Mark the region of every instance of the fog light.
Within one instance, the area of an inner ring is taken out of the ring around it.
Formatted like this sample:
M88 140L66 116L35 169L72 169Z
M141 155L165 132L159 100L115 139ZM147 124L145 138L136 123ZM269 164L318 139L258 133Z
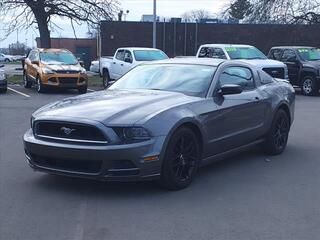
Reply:
M144 161L150 162L151 161L155 161L159 160L159 156L157 154L156 156L152 156L144 157Z

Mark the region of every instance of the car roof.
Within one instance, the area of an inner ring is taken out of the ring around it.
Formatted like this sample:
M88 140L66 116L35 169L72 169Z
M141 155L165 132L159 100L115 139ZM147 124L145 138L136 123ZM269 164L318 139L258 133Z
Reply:
M201 46L204 47L223 47L221 48L226 47L246 47L246 48L250 47L254 47L255 46L240 44L205 44Z
M40 52L67 52L65 51L70 52L68 49L64 49L60 48L62 49L56 48L38 48L37 50Z
M288 49L292 49L305 48L314 48L316 47L306 46L277 46L275 47L270 48L273 49L286 49L284 48Z
M120 49L123 50L158 50L159 52L159 49L154 48L140 47L122 47L117 49L120 50Z
M229 60L219 59L201 58L195 58L197 57L192 58L188 57L190 58L174 58L156 61L155 61L144 63L149 65L162 63L163 64L183 64L200 65L217 66L218 66L222 63L227 61Z

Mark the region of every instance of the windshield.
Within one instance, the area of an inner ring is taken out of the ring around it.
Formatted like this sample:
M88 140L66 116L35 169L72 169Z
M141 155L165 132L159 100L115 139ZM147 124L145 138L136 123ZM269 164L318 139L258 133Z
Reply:
M64 51L66 52L41 52L40 55L40 59L44 64L53 65L74 65L78 64L78 61L72 53L68 52Z
M315 48L300 48L299 50L298 48L298 53L301 58L305 61L315 61L320 60L320 50Z
M148 61L161 60L168 59L168 57L164 52L155 50L135 50L133 51L136 61Z
M125 75L108 89L137 89L158 90L178 92L194 96L203 97L206 95L217 67L210 66L198 65L170 64L155 64L153 65L142 65L137 67Z
M231 59L267 59L267 58L261 51L254 47L227 47L225 48L228 54Z

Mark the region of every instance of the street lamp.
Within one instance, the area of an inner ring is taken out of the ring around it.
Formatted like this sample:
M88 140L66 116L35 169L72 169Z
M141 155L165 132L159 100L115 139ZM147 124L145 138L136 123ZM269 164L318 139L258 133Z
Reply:
M156 2L156 0L154 0L153 3L153 48L156 48L157 42L156 40L157 36L156 24L157 20Z

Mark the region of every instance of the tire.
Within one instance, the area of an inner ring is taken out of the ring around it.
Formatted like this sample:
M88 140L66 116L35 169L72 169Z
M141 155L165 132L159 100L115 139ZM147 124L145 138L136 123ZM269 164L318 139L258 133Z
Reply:
M78 88L78 92L81 94L83 94L87 93L87 86L82 87Z
M8 63L11 61L9 59L5 59L5 62Z
M47 90L45 86L43 85L41 80L39 76L37 78L37 92L40 93L45 93Z
M7 88L2 88L1 90L0 88L0 93L6 93L7 92Z
M174 133L169 142L166 150L162 167L161 176L161 185L167 189L172 190L178 190L183 189L187 187L191 184L195 177L199 166L200 155L200 145L198 139L196 135L191 129L183 127L179 129Z
M31 88L32 87L32 83L28 78L25 72L23 74L23 83L25 88Z
M285 111L281 109L275 114L275 115L270 129L267 135L266 140L262 145L264 150L267 154L274 155L278 155L282 153L285 149L287 145L288 138L290 129L290 122L289 117Z
M312 76L308 76L304 77L301 83L301 89L304 95L309 96L313 96L318 94L319 92L319 86L314 77Z
M111 80L110 77L108 69L103 69L103 77L102 75L103 79L103 86L105 90L107 88L110 81Z

